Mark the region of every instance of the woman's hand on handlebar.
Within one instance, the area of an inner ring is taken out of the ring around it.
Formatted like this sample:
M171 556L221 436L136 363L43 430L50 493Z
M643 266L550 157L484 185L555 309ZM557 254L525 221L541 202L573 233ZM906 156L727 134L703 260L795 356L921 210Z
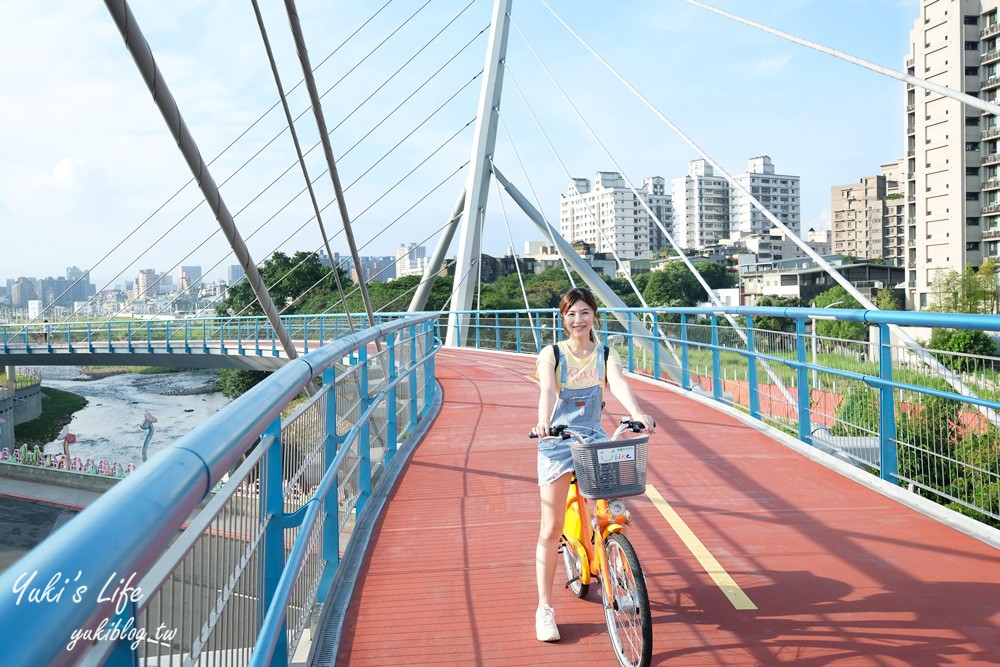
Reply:
M551 426L550 422L546 421L539 421L531 432L537 437L545 437L551 435Z
M651 434L655 433L656 422L649 414L641 414L639 415L633 415L629 418L634 422L639 422L644 426L647 433Z

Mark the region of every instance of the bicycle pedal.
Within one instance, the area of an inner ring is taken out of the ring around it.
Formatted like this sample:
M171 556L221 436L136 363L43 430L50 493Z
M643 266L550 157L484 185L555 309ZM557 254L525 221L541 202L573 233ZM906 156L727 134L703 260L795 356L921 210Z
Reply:
M567 581L567 582L564 587L564 589L569 589L574 583L579 581L581 577L577 576Z

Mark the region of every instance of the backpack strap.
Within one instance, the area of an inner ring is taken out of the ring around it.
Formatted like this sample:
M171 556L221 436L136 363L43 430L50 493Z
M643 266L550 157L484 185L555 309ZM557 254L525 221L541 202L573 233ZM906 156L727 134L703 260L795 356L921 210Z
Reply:
M603 359L604 363L603 370L603 374L606 387L608 383L607 374L607 362L609 357L610 349L607 345L602 345L603 349ZM558 343L553 343L550 347L552 348L554 356L554 369L558 374L558 371L561 355Z

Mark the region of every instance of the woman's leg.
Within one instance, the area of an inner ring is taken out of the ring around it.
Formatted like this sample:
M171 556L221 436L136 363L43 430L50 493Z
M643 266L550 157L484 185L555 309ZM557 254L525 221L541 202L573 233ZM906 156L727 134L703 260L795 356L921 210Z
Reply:
M536 548L536 581L538 590L539 606L550 605L551 588L557 564L558 545L563 529L566 507L566 500L572 473L568 472L550 484L540 487L541 503L541 519L540 530Z

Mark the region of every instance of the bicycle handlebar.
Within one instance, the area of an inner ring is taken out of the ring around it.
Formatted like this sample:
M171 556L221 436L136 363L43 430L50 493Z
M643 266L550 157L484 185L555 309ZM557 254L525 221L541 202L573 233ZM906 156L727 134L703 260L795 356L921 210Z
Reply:
M638 433L646 430L646 426L643 422L633 421L627 417L623 417L620 423L621 425L614 435L627 431ZM565 425L557 425L552 427L550 435L544 437L559 437L563 439L568 439L572 436L567 432L568 427ZM535 432L533 428L529 433L529 438L537 438L539 437ZM653 427L655 428L656 424L654 420Z

